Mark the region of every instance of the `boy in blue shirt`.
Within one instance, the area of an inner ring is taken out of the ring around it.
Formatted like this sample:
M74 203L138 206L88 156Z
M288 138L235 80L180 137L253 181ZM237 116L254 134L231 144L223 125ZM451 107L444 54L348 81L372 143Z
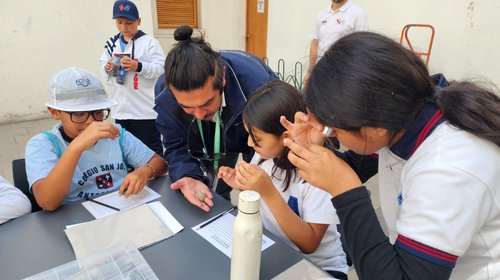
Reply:
M116 106L116 102L108 98L97 76L83 69L73 67L61 71L55 74L49 86L49 100L46 104L53 118L60 122L51 130L37 135L28 141L26 148L26 171L31 190L34 194L38 204L45 210L52 211L64 203L119 189L119 194L132 195L142 191L147 180L165 174L167 167L166 162L135 137L117 125L103 121L109 116L110 107ZM132 166L135 170L127 175L127 165Z

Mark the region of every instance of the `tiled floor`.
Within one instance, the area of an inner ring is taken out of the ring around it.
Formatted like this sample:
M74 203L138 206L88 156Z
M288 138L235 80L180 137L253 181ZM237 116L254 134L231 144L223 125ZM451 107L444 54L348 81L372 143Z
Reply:
M55 122L52 118L43 118L36 120L16 123L0 124L0 143L2 144L0 148L0 176L13 183L11 165L13 159L24 158L24 151L26 143L30 138L36 134L46 130L51 129ZM378 189L377 180L376 176L366 183L371 193L374 206L379 217L381 217ZM349 275L349 279L354 280L358 279L352 267ZM233 192L231 196L233 203L237 204L237 192Z

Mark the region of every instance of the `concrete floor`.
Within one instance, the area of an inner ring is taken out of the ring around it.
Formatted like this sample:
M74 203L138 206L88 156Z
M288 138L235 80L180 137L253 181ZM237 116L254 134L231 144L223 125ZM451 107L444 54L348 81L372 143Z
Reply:
M56 122L51 118L40 118L42 119L16 123L0 124L0 143L2 143L0 150L0 176L4 177L8 182L13 182L11 166L12 160L20 158L24 158L24 151L26 143L31 137L41 132L52 128ZM381 216L377 180L377 176L376 176L370 180L366 184L370 191L375 209L383 225L386 225L382 220ZM352 267L349 274L349 279L354 280L359 279ZM233 191L231 197L233 204L236 204L238 200L238 192Z

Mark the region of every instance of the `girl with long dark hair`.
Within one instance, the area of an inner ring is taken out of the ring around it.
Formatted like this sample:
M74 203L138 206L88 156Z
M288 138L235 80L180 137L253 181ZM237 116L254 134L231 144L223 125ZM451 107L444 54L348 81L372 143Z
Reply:
M282 122L295 142L285 139L285 145L291 149L288 158L300 170L299 174L311 184L330 193L344 232L348 250L360 279L500 279L500 97L489 90L469 82L454 82L447 85L441 80L441 86L435 86L422 60L410 51L384 36L368 32L360 32L343 37L330 48L314 69L306 91L309 114L297 113L293 124L282 118ZM369 193L362 183L378 172L381 207L388 230L388 237L382 230L371 203ZM346 153L333 152L323 147L324 136L322 132L335 137L350 150ZM374 156L378 156L378 168L366 167ZM362 156L345 157L354 152Z
M254 148L256 152L250 164L245 162L240 162L235 169L227 167L220 167L218 176L232 187L241 190L253 190L258 192L262 198L261 213L264 227L278 236L292 247L302 252L317 265L339 279L347 279L347 266L345 257L336 227L338 221L329 201L331 197L328 193L313 187L296 174L296 169L287 158L288 150L281 142L288 134L279 121L281 115L292 118L296 112L305 110L305 101L303 95L290 85L281 81L273 81L259 88L248 101L243 111L243 123L249 134L248 145Z

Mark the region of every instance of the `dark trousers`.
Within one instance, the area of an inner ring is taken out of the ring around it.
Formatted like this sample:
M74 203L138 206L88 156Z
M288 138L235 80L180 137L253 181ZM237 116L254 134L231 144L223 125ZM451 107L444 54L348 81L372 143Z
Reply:
M140 140L147 146L156 153L161 156L163 156L163 148L159 131L157 130L154 119L150 120L120 120L116 119L115 122L120 125Z

